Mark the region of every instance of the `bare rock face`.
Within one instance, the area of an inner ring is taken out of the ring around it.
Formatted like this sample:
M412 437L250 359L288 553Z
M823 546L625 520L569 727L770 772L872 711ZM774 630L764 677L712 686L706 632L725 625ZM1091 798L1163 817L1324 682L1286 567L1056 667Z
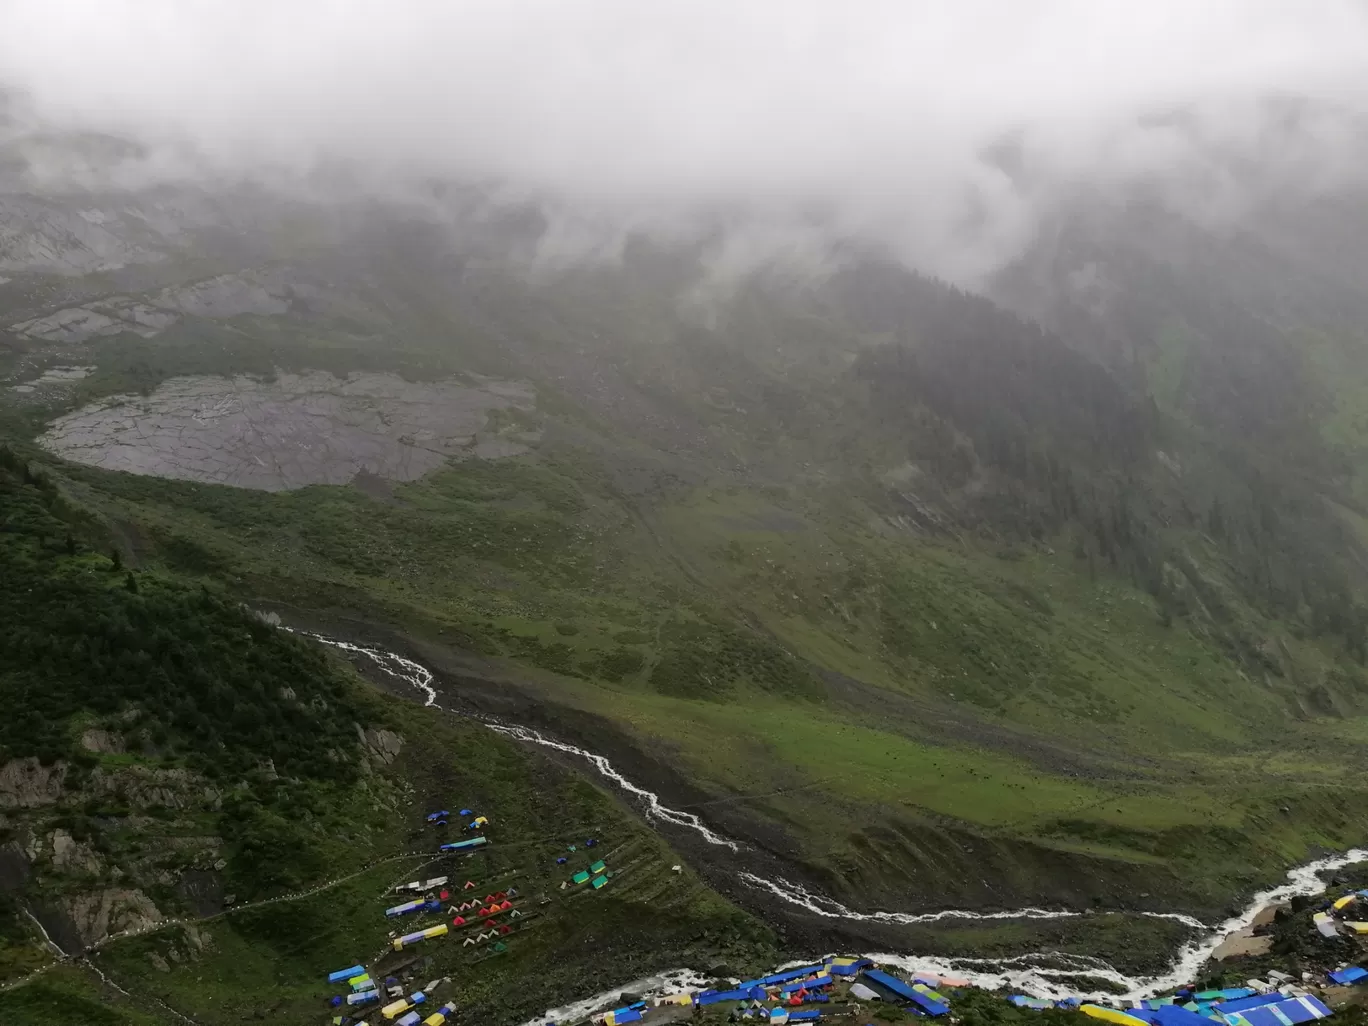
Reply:
M135 473L275 491L317 484L346 485L363 472L398 481L416 480L454 458L502 458L527 451L521 443L484 438L490 415L495 410L532 408L533 392L517 382L477 381L408 382L393 374L355 373L341 379L323 371L280 375L270 382L246 377L186 377L167 380L149 396L117 396L57 419L39 442L48 449L76 462Z
M221 276L191 285L164 290L155 297L154 306L172 309L184 314L211 318L236 316L243 314L276 315L288 312L290 304L284 297L263 283L249 276L229 275Z
M134 264L153 263L165 258L166 243L176 241L177 228L164 222L155 226L145 212L130 205L102 210L90 208L80 209L67 199L43 200L34 196L0 196L0 272L39 272L80 275L110 271Z
M66 872L81 872L93 874L99 873L102 867L102 861L93 850L77 841L66 830L59 828L53 831L51 842L53 868Z
M392 763L402 749L404 742L403 738L396 733L383 728L379 730L363 729L358 724L357 729L359 737L371 756L386 765Z
M125 751L122 737L109 731L92 727L83 732L81 739L82 747L91 752L105 754L117 754Z
M0 768L0 809L34 808L52 804L60 797L67 769L64 763L59 762L50 767L43 767L36 757L29 757L10 761Z
M199 804L200 798L209 793L200 780L184 769L158 769L136 766L110 771L99 767L91 773L87 787L95 795L122 795L133 808L142 809L157 807L179 809Z
M62 906L73 924L84 946L97 943L112 934L144 929L161 921L163 916L149 897L139 890L119 889L112 888L63 899Z

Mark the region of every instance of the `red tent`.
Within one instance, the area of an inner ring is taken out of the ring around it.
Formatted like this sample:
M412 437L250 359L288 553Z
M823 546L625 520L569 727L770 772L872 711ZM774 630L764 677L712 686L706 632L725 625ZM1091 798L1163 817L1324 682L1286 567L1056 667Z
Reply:
M444 889L440 892L439 898L444 901L448 899L450 895L448 890Z
M511 931L511 927L507 925L504 925L499 928L501 934L507 934Z
M452 922L453 926L461 926L466 925L466 919L463 917L458 915L458 916L454 918Z
M497 925L494 920L490 919L485 921L485 926L489 927L493 927Z
M510 909L512 906L508 900L504 900L499 907L501 911Z

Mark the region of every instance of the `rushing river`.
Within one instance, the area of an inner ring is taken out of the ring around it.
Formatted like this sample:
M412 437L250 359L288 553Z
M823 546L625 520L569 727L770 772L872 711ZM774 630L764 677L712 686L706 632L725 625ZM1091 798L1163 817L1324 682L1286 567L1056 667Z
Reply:
M1100 958L1054 952L1034 952L1001 959L945 958L878 952L865 953L873 960L910 971L960 977L987 989L1005 988L1043 998L1117 998L1113 992L1083 990L1067 981L1101 980L1123 990L1122 998L1139 998L1172 990L1189 981L1224 938L1248 926L1262 907L1297 896L1318 894L1325 888L1318 875L1368 858L1368 850L1357 849L1291 869L1285 883L1255 895L1240 913L1212 927L1184 913L1117 913L1175 920L1198 932L1177 951L1169 968L1159 976L1137 977L1126 975ZM739 871L735 875L749 885L815 915L833 919L908 924L953 920L1059 919L1096 914L1088 912L1026 908L987 913L956 909L918 914L880 911L860 912L788 880ZM694 831L708 843L739 854L744 845L709 828L697 815L667 807L654 793L627 779L603 756L548 737L530 728L477 717L489 729L523 742L550 748L585 759L595 770L642 805L646 818ZM681 969L634 981L562 1008L553 1009L527 1025L572 1022L608 1005L623 991L647 997L692 990L705 982L689 970ZM388 674L409 684L426 699L423 704L440 708L433 673L421 664L380 648L355 644L312 633L296 632L371 661Z

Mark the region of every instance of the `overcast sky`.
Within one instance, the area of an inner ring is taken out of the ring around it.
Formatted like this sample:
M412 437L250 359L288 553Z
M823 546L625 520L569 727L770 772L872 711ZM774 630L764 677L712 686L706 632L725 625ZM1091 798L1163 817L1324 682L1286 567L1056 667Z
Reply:
M1049 196L1076 182L1205 170L1212 182L1211 152L1245 154L1266 169L1306 177L1357 173L1360 142L1337 116L1319 119L1292 149L1276 139L1261 103L1272 96L1301 96L1352 112L1368 108L1368 3L1363 0L358 0L0 0L0 83L26 93L45 119L191 144L225 169L307 168L320 159L342 156L391 181L416 173L496 180L528 193L554 195L586 209L684 214L723 207L782 222L800 212L852 232L903 242L915 255L956 251L941 270L968 277L1027 234ZM1006 174L991 151L1011 139L1030 174Z

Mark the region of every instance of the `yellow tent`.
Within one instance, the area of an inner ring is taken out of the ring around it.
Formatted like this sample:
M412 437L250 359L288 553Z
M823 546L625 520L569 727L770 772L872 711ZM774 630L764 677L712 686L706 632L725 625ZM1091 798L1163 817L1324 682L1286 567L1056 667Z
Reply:
M1368 923L1364 922L1346 922L1343 924L1358 934L1368 934Z
M1338 911L1357 900L1358 894L1349 894L1339 899L1334 902L1332 908Z
M1121 1026L1150 1026L1146 1021L1118 1010L1092 1004L1084 1004L1079 1009L1086 1014Z

